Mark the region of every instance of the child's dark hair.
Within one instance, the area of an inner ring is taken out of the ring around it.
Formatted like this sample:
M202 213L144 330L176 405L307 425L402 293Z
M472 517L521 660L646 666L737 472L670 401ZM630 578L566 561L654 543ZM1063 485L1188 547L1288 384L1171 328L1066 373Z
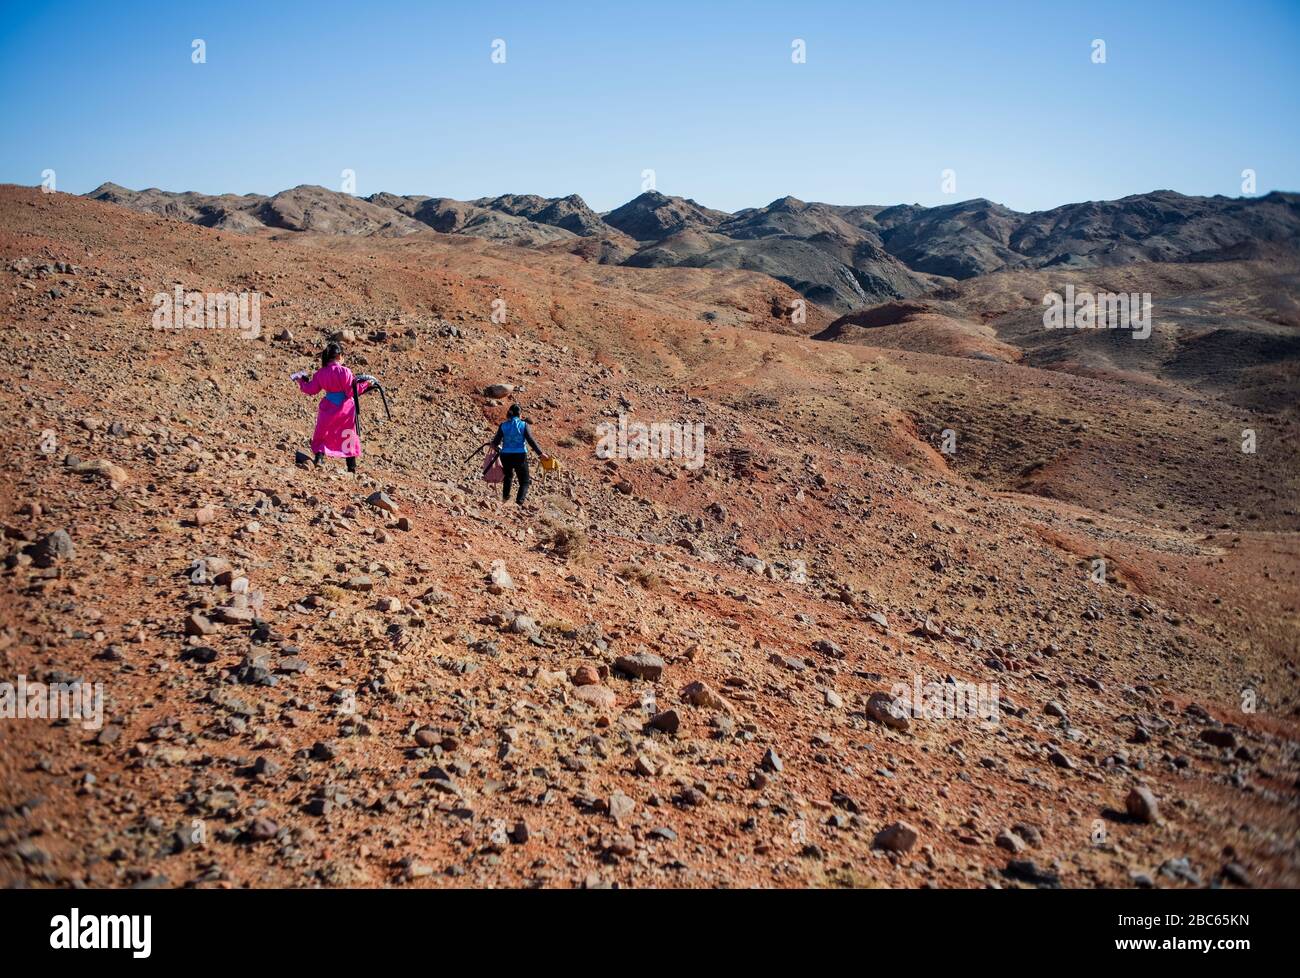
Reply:
M343 351L340 345L335 342L330 342L321 353L321 364L322 368L328 366L342 357Z
M518 403L512 403L508 410L508 417L519 417L522 412Z

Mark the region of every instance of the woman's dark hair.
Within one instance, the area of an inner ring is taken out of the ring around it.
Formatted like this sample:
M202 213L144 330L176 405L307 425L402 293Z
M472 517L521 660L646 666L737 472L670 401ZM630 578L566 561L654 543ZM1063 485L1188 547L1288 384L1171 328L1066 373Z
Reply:
M521 413L520 406L516 403L512 403L508 410L508 417L519 417Z
M330 342L321 353L321 364L322 368L327 366L341 358L343 354L343 350L339 344L335 342Z

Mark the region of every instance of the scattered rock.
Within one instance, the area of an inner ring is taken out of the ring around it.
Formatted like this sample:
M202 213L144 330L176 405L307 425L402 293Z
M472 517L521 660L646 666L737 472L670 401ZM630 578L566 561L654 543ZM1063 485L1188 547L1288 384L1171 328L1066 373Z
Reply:
M825 639L820 639L812 642L812 648L816 651L831 658L838 659L844 659L846 655L842 648L832 641Z
M889 693L878 691L871 694L866 705L866 713L869 718L890 728L905 733L910 727L910 720L901 704Z
M499 560L493 560L489 575L489 591L497 595L515 587L513 580L507 570L503 561Z
M872 847L898 853L904 853L910 851L916 843L919 837L918 830L905 821L899 821L890 824L878 832L873 840Z
M105 460L79 462L70 467L74 473L95 476L108 482L112 488L119 488L125 485L129 480L128 472L121 467Z
M650 719L648 726L653 729L673 734L677 732L680 726L680 718L676 710L669 709L656 714Z
M609 710L615 706L617 699L616 694L608 688L600 685L593 684L576 687L572 694L573 698L601 710Z
M1057 767L1068 770L1073 770L1075 766L1074 762L1059 749L1055 749L1049 754L1049 759L1052 764Z
M1013 860L1008 861L1003 873L1009 878L1039 886L1051 888L1058 887L1060 883L1059 875L1052 871L1040 869L1032 860Z
M1017 854L1026 848L1026 842L1011 830L1003 830L995 837L995 845L1008 851Z
M204 636L213 634L216 630L215 626L203 615L197 612L192 612L184 621L184 633L189 636Z
M1200 740L1213 746L1224 748L1235 748L1238 743L1236 736L1232 731L1220 728L1206 728L1200 732Z
M621 822L630 817L635 809L635 801L621 791L614 791L610 796L608 802L608 810L610 817L617 822Z
M367 503L372 506L390 514L396 515L398 512L398 506L394 501L386 492L380 491L376 491L367 498Z
M655 655L644 653L620 656L615 660L615 667L625 673L652 682L656 682L661 678L665 663L663 659Z
M48 568L64 560L74 559L76 550L70 535L66 530L60 529L45 536L31 548L31 555L35 564L39 567Z
M1157 799L1150 789L1144 786L1138 786L1131 789L1126 800L1126 808L1128 815L1140 822L1147 823L1155 823L1159 821L1159 812Z
M682 691L682 696L685 701L695 706L708 709L731 711L732 707L729 701L707 684L702 681L696 681L686 686Z
M247 831L249 839L254 842L261 842L275 838L279 831L279 827L276 822L269 818L260 817L254 819L249 825Z

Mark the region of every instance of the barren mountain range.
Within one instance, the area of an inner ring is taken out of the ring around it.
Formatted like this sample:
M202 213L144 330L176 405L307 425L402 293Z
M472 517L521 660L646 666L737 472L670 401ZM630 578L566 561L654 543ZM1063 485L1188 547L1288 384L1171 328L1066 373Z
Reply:
M1102 267L1141 262L1194 262L1294 258L1300 250L1300 195L1275 192L1259 198L1194 197L1163 190L1110 201L1069 204L1043 212L1021 213L980 198L942 206L847 206L805 202L789 196L732 214L650 190L606 214L595 213L577 194L557 199L514 194L468 201L377 193L364 199L316 186L301 186L267 197L129 190L107 182L86 196L218 229L245 232L262 228L369 236L402 236L428 228L516 245L567 249L604 263L646 268L683 267L751 270L772 276L813 301L842 314L886 300L910 298L952 280L962 280L999 271Z

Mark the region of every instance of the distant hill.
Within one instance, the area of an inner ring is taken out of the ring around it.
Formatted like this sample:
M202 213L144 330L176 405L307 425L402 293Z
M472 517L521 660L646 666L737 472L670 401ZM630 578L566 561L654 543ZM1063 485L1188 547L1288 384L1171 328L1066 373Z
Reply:
M1300 195L1275 192L1259 198L1194 197L1164 190L1108 201L1069 204L1046 211L1022 213L982 198L940 206L833 205L783 197L765 206L731 213L706 207L693 200L650 191L603 215L592 210L579 195L551 198L519 193L461 202L449 198L378 193L362 198L316 186L300 186L272 196L132 191L106 182L87 197L208 227L245 233L268 229L344 235L400 236L425 231L472 236L515 246L561 248L595 262L643 268L685 267L739 269L765 273L836 313L846 313L879 303L914 297L950 282L1003 271L1117 266L1137 262L1195 262L1292 258L1300 254Z

